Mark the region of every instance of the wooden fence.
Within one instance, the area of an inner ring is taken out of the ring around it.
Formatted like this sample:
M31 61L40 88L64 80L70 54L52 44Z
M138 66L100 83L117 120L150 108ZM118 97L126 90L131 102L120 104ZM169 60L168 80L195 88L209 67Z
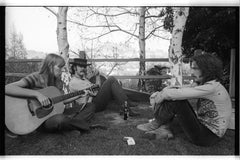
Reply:
M149 58L145 59L135 58L130 58L128 59L88 59L89 62L134 62L134 61L138 62L142 61L147 62L168 62L168 58ZM235 98L235 68L236 50L232 48L231 52L230 71L230 84L229 91L231 98ZM122 76L116 75L112 75L114 76L118 79L169 79L172 77L168 75L143 75L145 76L137 75L120 75ZM6 60L6 63L22 63L33 62L38 63L42 61L42 59L20 59L16 60ZM12 77L23 77L30 73L5 73L5 76ZM183 76L183 79L191 79L191 77L189 76ZM73 59L70 59L70 63L72 60Z
M136 61L137 62L141 61L148 62L168 62L168 58L153 58L145 59L135 58L131 58L129 59L88 59L89 62L132 62ZM169 79L172 77L168 75L147 75L143 76L129 75L112 75L118 79ZM20 59L16 60L6 60L6 63L27 63L29 62L38 63L42 61L42 59ZM5 76L12 77L23 77L30 73L5 73ZM71 62L72 60L73 59L68 60ZM190 77L185 77L188 78Z

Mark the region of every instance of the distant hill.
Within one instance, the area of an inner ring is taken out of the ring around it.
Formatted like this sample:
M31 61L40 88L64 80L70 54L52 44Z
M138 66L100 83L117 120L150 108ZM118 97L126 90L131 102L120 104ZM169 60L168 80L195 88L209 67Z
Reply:
M27 59L41 59L46 58L44 57L48 54L43 52L32 50L27 50L28 55L27 53Z

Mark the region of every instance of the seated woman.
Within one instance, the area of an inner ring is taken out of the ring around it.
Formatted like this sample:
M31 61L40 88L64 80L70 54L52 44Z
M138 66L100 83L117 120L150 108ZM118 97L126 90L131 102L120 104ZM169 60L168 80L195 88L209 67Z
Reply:
M231 110L232 106L230 97L227 91L220 82L222 71L222 62L216 57L210 54L203 54L192 56L191 67L192 76L198 85L193 87L183 88L179 88L179 89L167 87L160 92L156 92L151 96L152 100L152 105L154 105L154 120L149 123L138 125L137 128L145 132L145 137L150 138L163 138L167 137L169 138L173 136L169 129L169 125L172 120L176 119L191 142L197 145L204 146L213 145L223 137L228 127L231 115ZM196 114L187 99L198 98L197 106L197 110Z
M61 79L61 75L65 65L65 60L61 56L54 54L48 54L44 60L43 59L42 65L39 71L31 74L23 78L18 81L5 85L5 94L9 96L18 97L31 98L35 99L40 102L41 106L46 106L51 103L48 97L43 94L35 89L43 89L49 86L54 86L59 89L62 94L64 93L62 89L63 89L63 83ZM73 117L69 116L65 114L66 108L63 113L54 115L45 120L39 127L39 129L49 132L68 131L89 131L90 127L88 123L81 116ZM62 103L67 104L71 102L80 97L81 96L77 96L66 100ZM7 135L13 138L17 137L6 129ZM16 104L15 108L18 107L17 104Z

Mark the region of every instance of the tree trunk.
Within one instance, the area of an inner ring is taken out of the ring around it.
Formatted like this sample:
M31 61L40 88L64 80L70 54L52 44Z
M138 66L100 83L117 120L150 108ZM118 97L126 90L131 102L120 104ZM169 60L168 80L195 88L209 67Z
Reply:
M181 49L182 42L182 38L185 26L186 21L188 16L189 8L187 7L176 7L175 9L174 7L174 12L173 25L174 25L172 33L172 37L170 42L169 53L169 60L171 67L171 73L173 77L171 79L171 86L182 86L182 47Z
M146 7L141 7L140 10L139 28L139 41L140 55L140 59L145 59L145 11ZM140 61L139 65L140 65L139 71L139 75L145 75L145 61ZM145 83L144 79L139 79L138 86L139 90L141 91L145 91Z
M69 93L69 84L71 76L69 72L69 44L67 38L67 15L68 7L60 7L58 8L57 23L57 39L59 51L60 54L64 59L66 63L65 67L65 71L62 74L62 79L64 83L63 88L63 90L65 93Z

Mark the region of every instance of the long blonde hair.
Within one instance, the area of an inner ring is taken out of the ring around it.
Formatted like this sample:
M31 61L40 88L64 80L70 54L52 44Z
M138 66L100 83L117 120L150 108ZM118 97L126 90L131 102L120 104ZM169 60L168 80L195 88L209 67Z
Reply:
M54 67L55 65L60 64L57 66L62 67L65 65L65 60L60 56L56 54L50 53L50 55L49 53L43 61L42 60L42 65L39 71L39 73L44 75L45 76L46 76L48 81L47 82L48 86L57 86L57 82L56 82L57 80L55 76L54 75L54 71L53 73Z

